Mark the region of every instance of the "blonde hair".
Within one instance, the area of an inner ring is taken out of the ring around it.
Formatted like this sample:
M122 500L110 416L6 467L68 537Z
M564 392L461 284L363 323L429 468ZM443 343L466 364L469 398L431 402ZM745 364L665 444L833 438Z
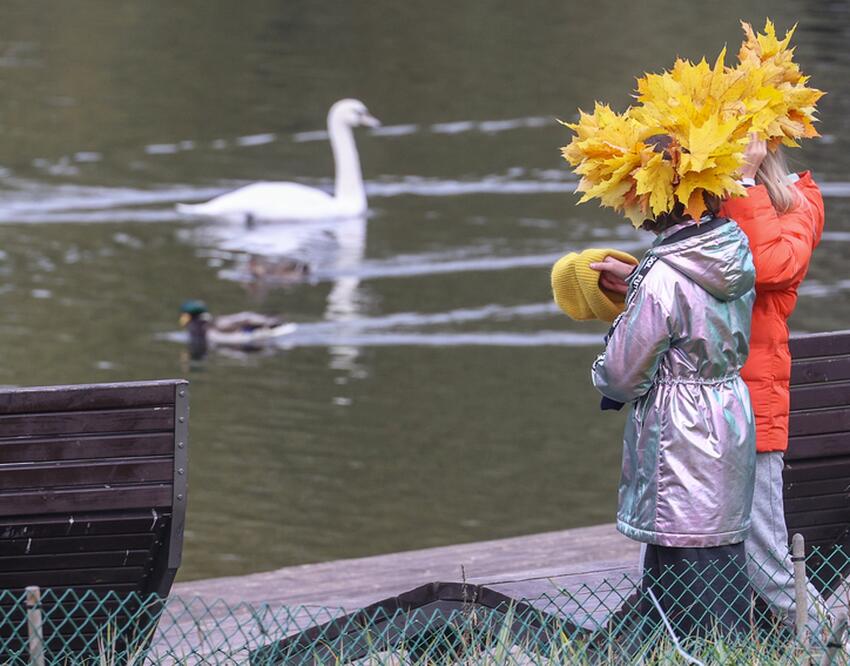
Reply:
M789 184L788 177L788 166L780 147L773 151L768 151L756 174L756 182L765 185L772 204L778 214L785 214L795 207L799 200L799 195L796 189Z

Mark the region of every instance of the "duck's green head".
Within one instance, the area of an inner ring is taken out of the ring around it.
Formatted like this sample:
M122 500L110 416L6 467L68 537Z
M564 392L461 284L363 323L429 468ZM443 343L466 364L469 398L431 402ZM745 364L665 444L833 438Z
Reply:
M182 302L180 309L180 325L184 327L193 319L204 315L208 315L208 310L204 301L197 299L190 299Z

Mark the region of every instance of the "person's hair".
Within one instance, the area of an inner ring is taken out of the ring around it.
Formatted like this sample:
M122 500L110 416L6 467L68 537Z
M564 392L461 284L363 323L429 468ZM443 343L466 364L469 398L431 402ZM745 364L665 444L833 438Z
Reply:
M756 182L765 186L772 204L778 214L785 214L798 204L798 192L788 183L788 169L785 157L779 146L775 151L768 151L756 174Z
M685 211L685 205L678 201L671 211L660 214L653 219L648 219L642 224L641 229L655 233L660 233L669 227L692 218ZM714 216L718 214L721 204L720 198L712 194L704 194L705 211Z

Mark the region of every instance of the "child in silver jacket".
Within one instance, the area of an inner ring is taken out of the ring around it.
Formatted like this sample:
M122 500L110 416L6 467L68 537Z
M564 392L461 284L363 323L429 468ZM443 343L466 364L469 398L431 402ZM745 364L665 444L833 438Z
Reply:
M609 400L633 404L625 429L617 521L619 532L647 544L644 587L654 592L679 631L686 633L707 628L706 615L727 629L745 631L748 606L744 539L747 534L754 482L755 430L748 390L739 374L749 352L751 311L754 300L754 269L747 238L733 221L708 215L699 221L672 215L660 223L657 239L630 278L625 310L612 325L605 350L592 365L593 384Z

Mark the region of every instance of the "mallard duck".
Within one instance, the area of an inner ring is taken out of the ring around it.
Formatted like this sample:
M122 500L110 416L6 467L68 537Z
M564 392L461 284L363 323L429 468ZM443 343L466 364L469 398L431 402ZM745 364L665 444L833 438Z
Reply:
M367 202L359 158L352 131L356 126L377 127L381 123L371 115L363 103L355 99L344 99L335 103L328 112L327 125L336 168L334 196L319 189L291 182L261 182L248 185L200 204L177 204L177 212L191 215L244 221L249 224L259 221L312 220L318 219L347 218L362 215L367 211Z
M180 324L189 333L189 347L192 358L202 358L206 353L210 345L217 346L233 347L245 350L259 349L279 338L295 331L296 327L295 323L288 323L279 318L248 311L214 317L209 312L205 303L200 300L192 299L184 302L181 306Z

